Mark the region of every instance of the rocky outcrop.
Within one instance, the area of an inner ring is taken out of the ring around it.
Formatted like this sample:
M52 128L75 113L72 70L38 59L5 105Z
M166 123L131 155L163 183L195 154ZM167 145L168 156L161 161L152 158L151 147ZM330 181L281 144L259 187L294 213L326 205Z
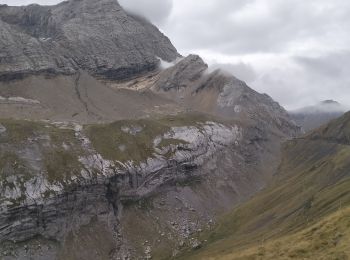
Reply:
M177 250L167 252L174 253L185 244L195 245L194 235L214 224L215 215L247 198L262 187L267 176L271 174L274 162L262 169L263 155L271 156L271 151L278 148L262 133L253 126L243 126L239 122L219 121L203 115L183 115L159 119L156 123L154 119L142 120L122 121L107 125L92 125L83 127L79 125L62 123L36 123L23 121L1 120L0 147L1 189L0 200L0 238L1 242L0 253L18 258L35 257L41 254L52 255L51 259L66 259L62 252L78 252L76 248L70 248L71 235L79 240L92 239L95 235L94 223L105 225L108 232L101 235L101 239L111 236L111 247L115 253L115 259L122 255L131 257L144 256L143 250L139 251L134 232L136 226L141 228L153 227L155 234L144 231L142 239L146 240L151 233L153 243L145 242L144 248L150 256L157 248L154 244L160 239ZM89 227L90 231L81 237L78 235L85 227ZM83 251L89 250L85 244L84 250L77 255L83 256ZM102 247L96 249L106 253ZM94 259L92 255L85 259ZM145 218L150 213L152 218Z
M33 5L22 7L9 7L3 4L0 8L0 79L11 79L33 74L47 73L52 74L72 74L80 69L88 71L93 75L111 79L124 79L156 69L159 63L159 58L169 62L175 60L179 55L168 39L155 27L144 19L125 12L116 0L103 0L99 1L91 0L69 0L54 6L45 6Z
M1 135L2 139L0 161L2 172L0 183L1 212L0 223L0 240L25 241L38 235L52 239L61 239L76 227L88 224L93 216L107 215L111 210L116 215L118 211L119 204L126 201L135 201L148 196L167 183L188 178L192 175L192 170L201 166L209 158L222 149L230 145L238 145L242 138L242 130L237 125L231 126L213 122L198 122L198 125L173 127L154 137L152 144L154 151L147 159L138 163L131 158L126 161L110 160L106 159L96 151L81 127L75 126L75 131L44 125L28 125L21 122L12 121L3 123ZM8 142L16 132L26 127L35 131L19 140L17 144ZM131 135L143 134L148 129L140 129L139 133L127 133ZM59 143L51 138L61 139ZM56 162L50 160L57 160L58 165L54 166ZM63 167L63 172L58 171ZM71 170L61 176L67 170ZM14 129L15 124L18 128Z
M202 77L204 72L207 70L208 66L198 55L190 55L183 59L182 59L173 66L169 68L162 72L159 78L155 83L153 87L156 90L160 91L178 90L178 91L182 88L186 88L198 80Z

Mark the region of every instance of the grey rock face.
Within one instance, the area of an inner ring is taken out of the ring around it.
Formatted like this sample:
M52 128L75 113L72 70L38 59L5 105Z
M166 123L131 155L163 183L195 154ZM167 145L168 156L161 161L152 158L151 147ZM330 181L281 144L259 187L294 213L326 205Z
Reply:
M186 174L191 174L191 170L199 167L209 158L219 151L230 145L240 142L242 138L242 130L237 126L231 127L212 122L206 122L197 126L191 126L175 127L156 138L153 142L156 152L153 156L138 164L131 160L124 162L106 160L93 149L88 138L84 136L80 127L75 127L75 136L81 143L84 154L79 156L79 160L83 167L67 178L58 179L54 181L50 180L50 167L44 166L49 163L45 154L56 150L58 145L67 152L66 156L79 148L65 142L59 144L51 142L49 137L35 134L21 143L21 149L14 144L3 142L0 147L4 151L6 146L8 152L4 152L0 152L0 161L3 173L0 180L0 243L6 240L19 241L24 241L38 235L53 239L61 239L76 227L88 224L93 216L105 216L110 210L116 214L118 210L118 204L123 201L137 200L147 196L171 180L187 178ZM161 142L167 140L178 140L181 144L172 144L158 147ZM63 131L58 129L54 131Z
M189 55L189 56L181 60L176 64L163 72L162 73L160 78L156 82L154 88L157 90L169 91L170 90L177 90L188 87L188 86L201 78L203 73L208 67L201 58L197 55Z
M292 121L286 110L282 107L269 96L266 94L260 94L249 87L243 82L233 77L227 77L228 81L224 84L218 97L216 110L221 114L239 119L245 118L262 127L269 132L275 129L288 136L296 136L301 130Z
M49 73L63 73L70 74L80 69L86 70L94 75L112 79L123 79L155 69L159 62L158 57L166 61L175 60L179 55L168 39L154 26L142 18L126 13L116 0L69 0L55 6L46 6L32 5L24 7L9 7L5 5L0 7L0 79L6 79L17 78L26 74Z
M1 134L6 132L6 128L1 124L0 125L0 134Z
M266 94L261 94L253 90L244 82L225 72L218 70L211 72L207 70L209 66L198 56L194 55L190 55L171 67L160 73L159 77L154 84L154 89L159 92L172 99L177 101L184 106L190 109L202 111L232 119L244 120L258 126L267 132L276 131L283 135L290 136L296 135L301 130L292 121L286 110Z

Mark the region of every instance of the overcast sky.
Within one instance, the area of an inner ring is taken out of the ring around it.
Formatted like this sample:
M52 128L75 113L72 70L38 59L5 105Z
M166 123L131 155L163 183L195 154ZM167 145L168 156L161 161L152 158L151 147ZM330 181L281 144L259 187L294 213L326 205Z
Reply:
M244 80L252 87L258 91L267 93L287 108L291 109L312 104L325 99L334 99L346 105L350 105L350 0L344 0L166 0L120 0L121 4L126 8L145 16L158 26L171 40L181 54L197 53L203 57L209 64L224 67L239 78ZM0 3L5 3L11 5L20 5L34 2L42 4L53 4L61 1L53 0L0 0Z

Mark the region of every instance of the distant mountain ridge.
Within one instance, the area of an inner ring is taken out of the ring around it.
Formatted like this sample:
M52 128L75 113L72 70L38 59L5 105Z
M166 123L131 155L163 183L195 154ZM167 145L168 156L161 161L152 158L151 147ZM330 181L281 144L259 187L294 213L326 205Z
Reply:
M295 110L289 111L289 113L296 123L302 127L305 131L309 131L317 128L324 124L328 123L331 120L341 116L347 111L348 111L347 107L334 100L325 100L314 105L305 107Z

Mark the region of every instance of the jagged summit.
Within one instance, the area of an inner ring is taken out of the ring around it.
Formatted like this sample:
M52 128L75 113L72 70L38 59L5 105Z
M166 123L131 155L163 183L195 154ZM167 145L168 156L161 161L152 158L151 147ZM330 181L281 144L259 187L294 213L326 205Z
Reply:
M160 59L167 61L175 60L179 55L167 37L162 34L156 27L142 18L126 13L116 0L73 0L63 2L54 6L47 6L33 5L17 7L0 6L0 79L11 79L30 74L46 73L61 74L71 74L80 69L89 71L92 75L113 79L123 79L155 69L158 65Z

